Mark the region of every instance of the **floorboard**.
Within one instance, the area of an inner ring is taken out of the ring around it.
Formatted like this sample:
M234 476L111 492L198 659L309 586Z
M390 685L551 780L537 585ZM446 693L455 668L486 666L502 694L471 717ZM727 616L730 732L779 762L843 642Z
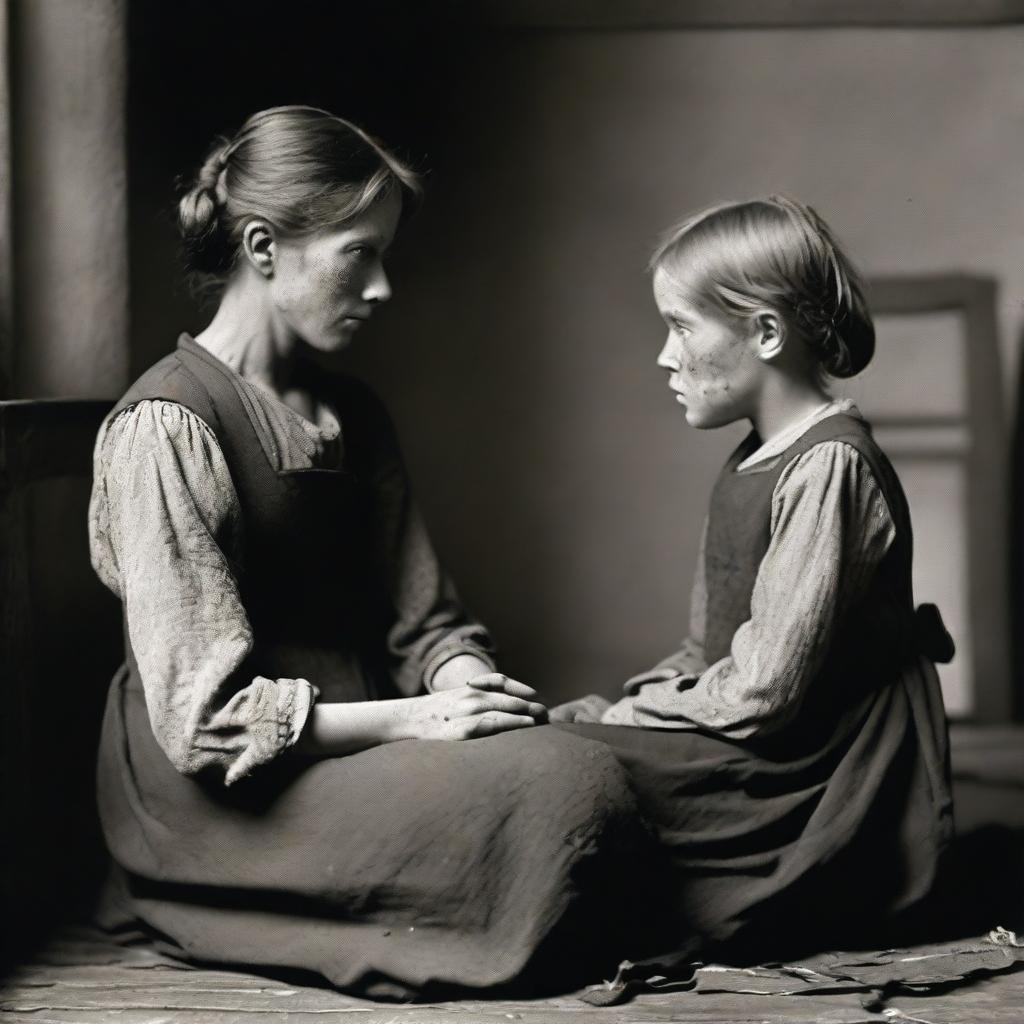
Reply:
M697 990L645 994L624 1005L597 1009L571 995L555 999L523 1001L466 1001L410 1005L372 1003L324 988L279 983L250 973L185 967L147 947L119 947L98 933L78 929L61 936L30 963L17 969L0 988L0 1022L97 1024L116 1021L127 1024L229 1024L264 1020L271 1024L310 1024L315 1021L350 1021L357 1024L539 1024L601 1021L607 1024L648 1024L671 1021L681 1024L853 1024L882 1021L912 1024L1020 1024L1024 1017L1024 970L1012 970L936 994L898 994L878 1003L869 991L780 995L714 989L746 986L742 971L724 971L709 978L725 977ZM759 987L760 978L751 974L749 987Z

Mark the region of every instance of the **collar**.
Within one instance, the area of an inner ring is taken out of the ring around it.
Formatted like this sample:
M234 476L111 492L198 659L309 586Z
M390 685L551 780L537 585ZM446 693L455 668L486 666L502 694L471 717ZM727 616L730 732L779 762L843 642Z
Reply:
M863 418L853 401L847 398L833 400L824 404L805 417L764 443L738 464L735 471L739 472L779 456L806 432L818 423L832 415L843 414Z

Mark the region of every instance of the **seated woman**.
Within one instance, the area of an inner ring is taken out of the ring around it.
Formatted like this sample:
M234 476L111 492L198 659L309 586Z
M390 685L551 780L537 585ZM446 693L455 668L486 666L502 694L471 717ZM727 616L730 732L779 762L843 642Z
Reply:
M440 569L412 505L392 426L366 387L326 368L391 292L382 261L417 182L407 168L350 124L319 109L283 107L254 114L231 141L215 147L178 208L189 266L224 288L213 321L132 384L105 422L97 440L89 535L95 571L124 604L128 659L111 684L99 755L98 794L104 833L118 869L104 917L141 921L181 958L316 972L337 986L377 995L405 996L447 986L476 989L558 983L543 975L571 969L572 958L538 962L540 944L561 941L585 967L598 952L601 930L590 926L588 911L605 906L609 883L633 866L645 837L622 768L602 744L534 726L547 715L532 689L495 672L487 632L467 615Z
M729 458L713 490L693 592L690 638L656 667L629 680L618 703L587 697L551 712L574 733L604 740L618 752L674 864L675 954L622 974L660 973L701 951L743 960L778 957L872 937L919 906L929 892L952 829L945 717L933 659L952 657L951 643L933 606L915 613L911 584L912 526L900 482L854 405L830 397L824 381L858 374L874 354L874 331L857 277L825 223L807 206L779 197L711 208L675 228L653 258L655 300L669 332L658 361L690 425L705 430L748 419L754 429Z

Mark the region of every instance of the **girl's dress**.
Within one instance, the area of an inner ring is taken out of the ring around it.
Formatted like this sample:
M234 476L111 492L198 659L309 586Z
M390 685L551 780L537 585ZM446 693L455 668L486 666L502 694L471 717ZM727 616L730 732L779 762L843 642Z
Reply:
M390 422L374 398L351 378L334 380L318 423L305 420L183 335L175 352L144 374L111 412L97 439L90 533L93 562L103 581L124 600L127 660L111 684L98 759L98 798L105 836L117 867L105 911L106 922L141 921L172 951L190 960L315 971L337 986L377 995L405 996L448 986L475 988L549 983L544 968L566 969L599 954L603 934L587 916L597 903L580 896L618 891L616 880L641 857L645 838L624 772L608 748L543 726L470 742L402 741L333 759L306 761L290 751L314 702L360 701L421 693L441 664L463 651L488 659L488 635L461 608L413 511ZM563 946L559 960L536 953L544 942Z
M953 826L945 717L933 658L949 655L949 639L933 606L915 612L911 586L912 533L906 500L894 471L853 405L834 402L775 442L764 446L752 432L728 460L713 490L692 603L691 634L680 650L628 684L626 694L598 723L562 726L575 734L601 739L617 751L671 858L676 960L708 948L755 959L878 939L879 927L901 917L907 922L931 889Z

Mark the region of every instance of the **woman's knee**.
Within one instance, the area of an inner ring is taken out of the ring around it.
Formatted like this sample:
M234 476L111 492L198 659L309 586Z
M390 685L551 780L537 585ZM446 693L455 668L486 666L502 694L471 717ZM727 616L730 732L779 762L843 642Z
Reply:
M620 815L633 816L636 810L628 775L611 748L597 741L583 738L554 727L542 726L530 731L530 742L522 752L530 767L531 774L543 783L543 799L552 806L562 803L574 807L577 814L593 821Z

